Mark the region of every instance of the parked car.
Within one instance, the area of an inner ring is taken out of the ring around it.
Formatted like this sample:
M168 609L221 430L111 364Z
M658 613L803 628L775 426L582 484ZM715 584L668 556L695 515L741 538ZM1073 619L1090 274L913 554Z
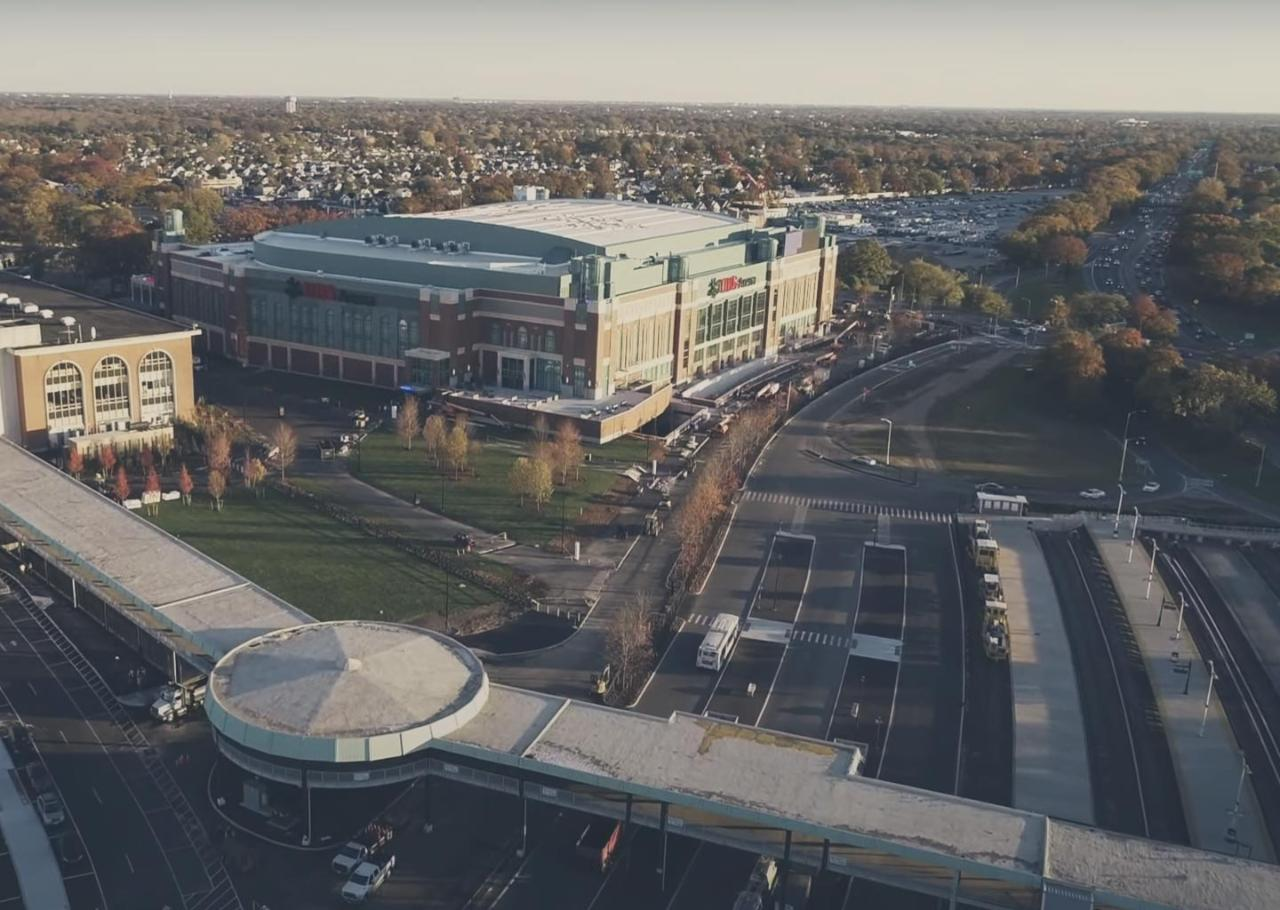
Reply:
M1156 481L1149 481L1143 484L1142 489L1143 493L1154 493L1159 491L1161 487L1160 483Z
M36 801L37 810L43 823L47 827L55 827L64 823L66 819L65 812L58 796L52 792L39 794Z
M1082 498L1092 500L1096 500L1105 498L1106 494L1104 491L1096 488L1091 488L1082 491L1078 494Z

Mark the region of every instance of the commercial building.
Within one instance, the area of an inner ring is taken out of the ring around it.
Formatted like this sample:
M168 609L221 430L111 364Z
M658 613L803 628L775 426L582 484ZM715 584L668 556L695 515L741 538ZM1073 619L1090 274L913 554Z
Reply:
M197 329L48 285L0 272L0 433L34 451L61 447L73 439L82 451L91 452L104 443L128 447L171 439L174 420L190 414L194 406L192 338L200 334Z
M380 216L293 226L260 234L250 243L209 247L163 244L158 280L173 315L204 327L211 350L253 365L391 388L496 390L509 400L575 399L613 408L610 398L624 391L656 392L746 360L773 355L790 340L823 331L834 300L836 249L820 217L760 228L729 217L691 210L606 200L537 200L502 203L428 215Z

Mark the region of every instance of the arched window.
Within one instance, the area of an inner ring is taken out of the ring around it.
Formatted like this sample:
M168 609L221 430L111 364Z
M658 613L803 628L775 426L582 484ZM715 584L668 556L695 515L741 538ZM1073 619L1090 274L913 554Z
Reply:
M150 352L143 357L139 369L139 378L141 413L142 421L170 421L176 415L175 394L175 373L172 359L166 352L157 350Z
M46 417L49 433L64 433L74 430L84 430L85 424L83 381L80 369L71 361L64 361L56 364L47 371L45 379Z
M99 361L93 372L94 400L94 416L97 432L124 428L130 420L130 407L128 369L124 360L117 356L108 356Z

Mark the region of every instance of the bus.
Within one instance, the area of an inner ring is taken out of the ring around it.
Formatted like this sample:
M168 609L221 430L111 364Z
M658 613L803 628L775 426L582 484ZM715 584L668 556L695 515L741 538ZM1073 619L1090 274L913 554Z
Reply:
M720 671L727 662L738 640L740 632L740 621L738 616L726 613L720 613L714 618L698 651L696 665L700 668Z

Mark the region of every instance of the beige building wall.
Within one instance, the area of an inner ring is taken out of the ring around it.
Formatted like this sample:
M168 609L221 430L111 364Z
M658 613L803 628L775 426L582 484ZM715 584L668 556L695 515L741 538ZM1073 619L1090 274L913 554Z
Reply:
M23 446L37 450L48 448L50 443L46 404L45 380L50 368L67 360L80 369L85 434L100 432L94 413L93 370L105 357L117 356L124 360L128 370L129 422L142 421L142 391L139 380L141 361L150 352L160 350L168 354L173 363L175 413L178 418L187 418L193 413L195 404L191 332L160 335L14 350Z

